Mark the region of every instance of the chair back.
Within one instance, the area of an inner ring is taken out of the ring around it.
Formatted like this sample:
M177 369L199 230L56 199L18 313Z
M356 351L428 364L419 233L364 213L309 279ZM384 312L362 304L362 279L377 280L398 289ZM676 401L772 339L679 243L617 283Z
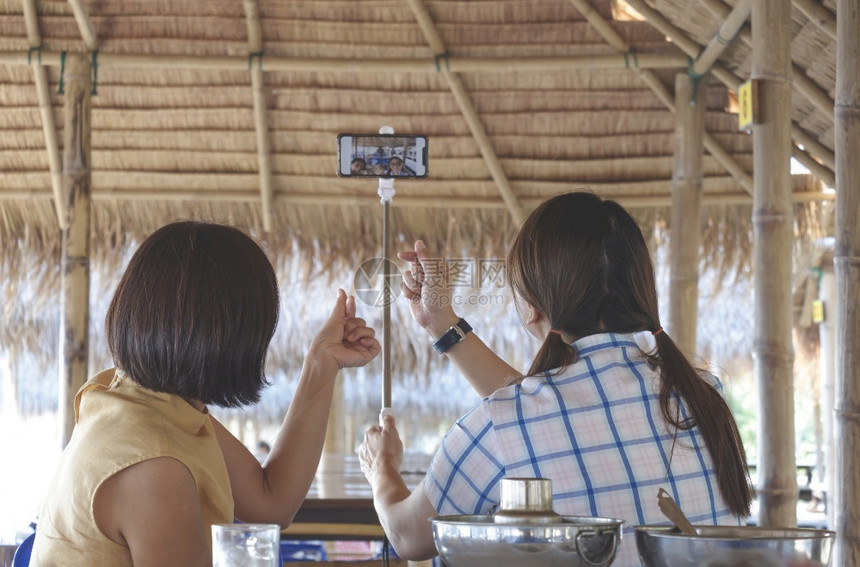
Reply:
M12 567L28 567L35 537L35 532L27 537L18 547L13 557Z

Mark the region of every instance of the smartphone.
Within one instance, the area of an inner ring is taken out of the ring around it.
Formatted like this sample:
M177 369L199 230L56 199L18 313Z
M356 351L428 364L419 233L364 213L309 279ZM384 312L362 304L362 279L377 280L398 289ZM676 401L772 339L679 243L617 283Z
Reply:
M338 134L338 175L344 177L420 178L427 177L428 140L426 136L420 135L392 134L344 134Z

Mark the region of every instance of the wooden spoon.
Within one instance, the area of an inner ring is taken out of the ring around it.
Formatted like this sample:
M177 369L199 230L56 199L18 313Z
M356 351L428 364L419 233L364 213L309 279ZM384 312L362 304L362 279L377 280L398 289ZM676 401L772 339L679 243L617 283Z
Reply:
M662 513L678 527L681 532L688 535L697 535L697 533L692 525L683 513L672 497L662 487L658 492L658 505Z

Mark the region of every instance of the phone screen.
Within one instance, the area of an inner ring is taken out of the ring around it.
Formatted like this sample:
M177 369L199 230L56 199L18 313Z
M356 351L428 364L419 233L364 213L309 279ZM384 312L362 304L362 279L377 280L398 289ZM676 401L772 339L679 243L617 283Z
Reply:
M427 137L422 135L384 134L339 134L338 139L338 175L346 177L420 178L427 177Z

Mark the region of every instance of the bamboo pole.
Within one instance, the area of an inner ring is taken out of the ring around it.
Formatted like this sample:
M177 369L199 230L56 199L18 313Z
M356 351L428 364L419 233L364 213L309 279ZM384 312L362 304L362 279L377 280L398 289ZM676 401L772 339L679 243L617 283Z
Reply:
M828 34L832 39L837 40L837 18L830 10L816 0L792 0L793 6L797 8L813 23Z
M477 144L484 160L515 223L518 227L525 219L525 214L514 193L507 176L472 103L456 71L450 70L447 64L446 48L431 16L422 0L407 0L436 59L439 69L446 81ZM444 57L444 61L439 60Z
M705 99L705 85L699 85L687 74L678 74L675 81L676 115L674 142L674 164L672 182L671 231L670 248L669 333L683 353L692 359L696 354L697 337L699 248L701 228L702 170Z
M836 213L836 240L834 258L837 300L836 333L836 366L837 390L840 394L836 407L836 437L839 441L836 469L837 476L836 545L834 565L854 567L860 565L860 441L860 309L860 231L860 165L857 160L860 153L860 14L856 0L837 0L838 21L835 123L836 147L836 170L838 206Z
M692 58L696 58L701 50L701 46L672 24L659 13L642 0L629 0L628 4L643 15L656 29L665 35L685 53ZM797 66L792 64L792 77L798 87L798 91L805 95L820 109L829 116L833 104L831 100L828 107L829 97L807 77L805 73ZM712 66L711 73L730 89L737 91L742 81L729 70L717 63ZM719 0L703 0L709 9L718 12L725 18L730 12ZM797 125L792 128L800 129ZM742 32L741 39L745 38Z
M753 209L754 243L755 332L754 365L759 396L758 439L759 456L757 492L760 504L759 526L797 526L796 510L798 495L794 439L794 410L791 278L792 274L793 212L791 201L790 161L791 151L791 63L790 58L791 18L783 0L758 0L753 7L752 25L754 41L752 79L758 82L760 122L753 127L755 192Z
M835 172L835 153L819 142L804 130L793 124L792 129L792 136L796 143L803 146L810 154L826 165L831 172Z
M259 55L256 66L253 59L249 60L252 88L256 142L260 182L261 206L264 232L271 232L273 224L272 219L273 195L274 195L271 156L271 148L267 116L267 104L265 92L265 82L262 67L262 58L263 48L261 24L259 14L259 8L256 0L244 0L244 4L249 40L249 53Z
M88 377L89 279L91 160L90 127L91 105L91 66L89 56L73 55L66 60L64 79L65 85L63 167L63 183L68 205L68 228L62 231L60 355L59 419L63 447L68 443L75 425L74 396Z
M80 0L67 0L72 8L74 16L83 40L86 46L89 51L97 51L99 47L98 42L94 28L88 14L82 4Z
M156 192L144 190L120 190L100 189L92 192L92 199L99 202L120 200L131 201L186 202L259 203L259 193L250 191L204 190L189 192L174 190L161 190ZM557 190L549 191L547 195L562 191L571 186L586 185L599 194L611 195L616 193L624 196L612 198L627 207L666 207L671 205L670 184L662 182L665 186L666 194L635 196L630 193L645 186L660 187L648 181L605 185L573 181L559 185ZM508 206L501 198L469 197L422 197L403 195L398 197L398 206L409 208L453 208L504 209ZM276 191L274 197L276 203L307 205L322 205L369 206L379 202L372 195L348 194L329 195L313 193L299 193ZM722 192L718 193L705 193L702 198L703 205L731 205L750 204L753 200L747 192ZM0 200L33 200L50 198L50 192L44 189L26 190L4 190L0 194ZM792 194L792 202L797 203L834 201L834 192L799 192ZM524 209L530 210L544 201L545 197L519 199ZM536 189L540 184L536 182L528 185Z
M503 72L544 72L605 69L625 69L635 65L640 68L671 69L687 67L687 58L681 55L637 53L636 59L622 55L603 54L549 57L448 57L447 62L439 61L451 73L493 74ZM274 56L265 56L263 63L264 71L287 71L310 72L408 74L438 73L437 58L400 58L370 59L294 57ZM248 56L227 56L100 53L98 59L99 67L178 69L242 70L248 69L249 60ZM2 51L0 55L0 64L27 65L27 51ZM50 66L60 66L61 51L43 51L42 64Z
M47 73L40 60L41 39L34 0L22 0L23 9L28 39L28 43L33 51L31 62L37 93L38 102L45 141L55 205L59 228L63 230L67 228L67 214L63 197L61 163L59 147L50 92L48 86Z
M834 410L836 406L835 385L835 343L835 323L837 304L832 259L829 265L822 263L822 272L819 282L819 299L824 303L824 320L819 326L820 353L819 358L821 376L822 404L823 409L822 418L824 429L825 476L827 525L833 529L836 524L835 513L838 508L837 494L835 489L836 471L836 440L834 436Z
M594 10L587 0L570 0L573 5L598 33L616 50L626 54L630 52L631 48L626 42L602 17L598 12ZM743 169L719 144L709 133L704 132L704 146L714 157L751 196L753 192L752 178ZM675 113L676 109L674 99L660 79L651 71L647 69L636 68L637 75L646 83L665 106Z
M752 0L740 0L726 17L723 23L716 32L714 37L695 60L692 70L695 75L704 75L718 59L731 43L744 25L750 14L752 7Z

